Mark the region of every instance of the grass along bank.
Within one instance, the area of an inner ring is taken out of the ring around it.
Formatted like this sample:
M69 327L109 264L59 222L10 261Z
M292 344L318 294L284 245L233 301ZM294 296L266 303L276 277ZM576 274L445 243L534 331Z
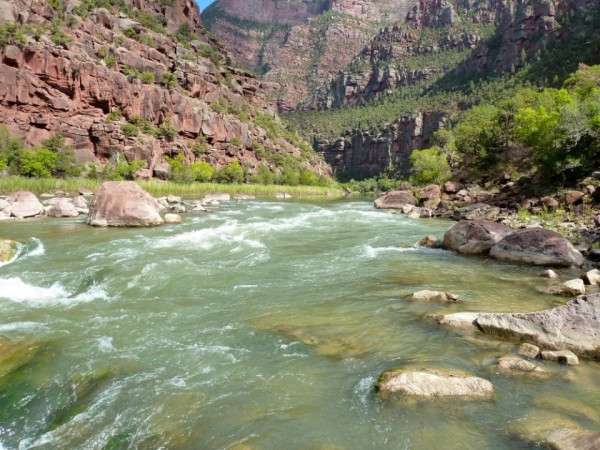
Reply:
M239 194L252 195L258 197L274 197L279 193L287 193L294 197L315 197L324 196L337 197L343 194L338 187L272 185L250 184L185 183L187 184L158 180L143 181L139 180L138 184L154 196L176 195L181 196L203 196L207 194L218 192L228 193L232 195ZM0 177L0 195L6 195L18 191L30 191L38 195L44 193L56 191L63 191L75 195L81 187L95 191L104 181L84 178L68 178L64 179L52 178L31 178L11 176L7 177Z

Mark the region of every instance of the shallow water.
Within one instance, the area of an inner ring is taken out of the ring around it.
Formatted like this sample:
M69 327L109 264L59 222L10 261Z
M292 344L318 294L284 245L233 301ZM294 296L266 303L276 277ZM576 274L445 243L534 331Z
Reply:
M552 376L545 380L499 375L489 365L494 358L515 351L512 344L435 326L426 316L439 312L472 311L530 311L556 306L567 300L542 294L549 281L538 278L538 269L417 247L416 243L428 233L441 237L449 222L413 219L373 209L370 202L253 202L225 203L216 212L185 215L185 224L152 229L91 229L76 219L1 223L0 235L25 242L16 260L0 268L0 339L30 343L33 358L4 376L0 365L0 449L126 449L432 449L531 448L510 435L511 425L551 410L587 428L597 430L600 405L599 364L587 361L575 369L546 364ZM397 366L451 368L469 371L493 381L497 394L492 402L408 402L379 399L372 386L382 371ZM459 293L462 301L456 305L415 304L402 300L402 295L424 288Z

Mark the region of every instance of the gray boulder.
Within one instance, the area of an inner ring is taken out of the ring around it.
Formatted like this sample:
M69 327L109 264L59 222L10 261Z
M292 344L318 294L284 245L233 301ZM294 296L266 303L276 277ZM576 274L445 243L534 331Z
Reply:
M409 192L401 190L396 191L391 191L382 196L375 200L374 206L379 209L401 209L405 205L414 205L417 203L417 199Z
M465 254L485 254L489 252L491 248L507 236L514 232L509 226L487 221L479 220L472 221L462 220L453 226L445 233L442 247L448 250L452 250Z
M585 263L585 259L579 251L575 249L571 243L564 237L560 234L553 231L540 228L533 228L518 230L507 236L491 248L490 252L490 256L500 260L525 263L544 266L570 267L575 266L580 267Z
M8 262L14 257L17 251L18 242L10 239L0 239L0 263Z
M7 200L11 205L11 215L20 219L33 217L41 215L44 213L44 206L32 192L24 191L19 191L10 195Z
M383 373L380 377L376 386L377 391L381 394L389 394L426 399L447 397L468 399L479 398L490 398L495 393L492 384L485 379L454 371L427 370L415 371L399 369L393 369Z
M58 217L56 218L65 217L78 217L79 213L76 208L72 202L65 198L60 198L47 210L47 215L51 217Z
M500 213L500 209L497 207L482 203L477 203L456 209L454 212L454 220L487 220L492 221L497 219Z
M487 333L529 342L548 350L569 350L581 357L600 360L600 293L575 298L564 305L539 312L508 314L481 314L475 320L478 327L483 331Z
M154 198L133 181L111 181L103 183L96 192L92 201L87 221L87 225L98 226L137 227L149 227L163 224L163 220L159 214L160 206Z

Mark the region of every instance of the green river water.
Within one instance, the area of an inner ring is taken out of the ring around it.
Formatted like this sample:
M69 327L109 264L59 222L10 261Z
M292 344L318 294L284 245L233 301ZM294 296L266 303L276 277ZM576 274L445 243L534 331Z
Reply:
M414 220L374 209L368 201L288 202L226 202L211 213L186 214L184 224L150 229L92 229L76 218L0 223L1 236L25 241L20 257L0 268L0 340L21 342L32 357L9 373L0 373L0 450L11 449L472 449L535 448L516 438L511 430L526 420L542 420L557 414L590 430L600 425L600 365L591 361L572 368L546 363L551 376L545 379L498 374L492 365L494 358L515 352L514 344L434 325L426 316L436 313L464 311L531 311L556 306L567 300L540 293L550 282L538 277L539 269L417 247L416 243L428 233L441 237L451 223L437 220ZM496 391L493 401L403 401L378 398L373 386L382 371L396 366L462 369L491 380ZM401 296L422 288L458 293L463 301L454 305L410 303Z

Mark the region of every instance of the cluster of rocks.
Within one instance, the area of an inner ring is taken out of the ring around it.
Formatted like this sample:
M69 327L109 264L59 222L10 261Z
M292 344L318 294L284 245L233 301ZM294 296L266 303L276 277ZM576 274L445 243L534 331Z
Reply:
M160 225L164 223L181 223L183 219L180 214L192 212L208 212L222 202L232 200L232 195L225 193L212 193L199 200L185 200L178 196L171 195L157 198L153 197L136 183L131 181L113 181L103 183L95 193L86 189L79 189L79 195L69 198L66 192L59 191L41 195L39 199L33 192L19 191L5 197L0 197L0 220L9 220L48 217L76 217L80 215L87 216L86 223L93 226L139 227L148 227ZM240 194L234 196L235 201L253 199L251 195ZM289 194L282 194L281 198L290 198Z
M39 200L37 196L31 192L25 191L19 191L5 197L0 197L0 220L33 218L46 216L53 217L75 217L88 214L89 210L87 197L92 195L91 191L83 190L77 196L70 198L65 196L68 194L59 191L51 194L42 194Z

